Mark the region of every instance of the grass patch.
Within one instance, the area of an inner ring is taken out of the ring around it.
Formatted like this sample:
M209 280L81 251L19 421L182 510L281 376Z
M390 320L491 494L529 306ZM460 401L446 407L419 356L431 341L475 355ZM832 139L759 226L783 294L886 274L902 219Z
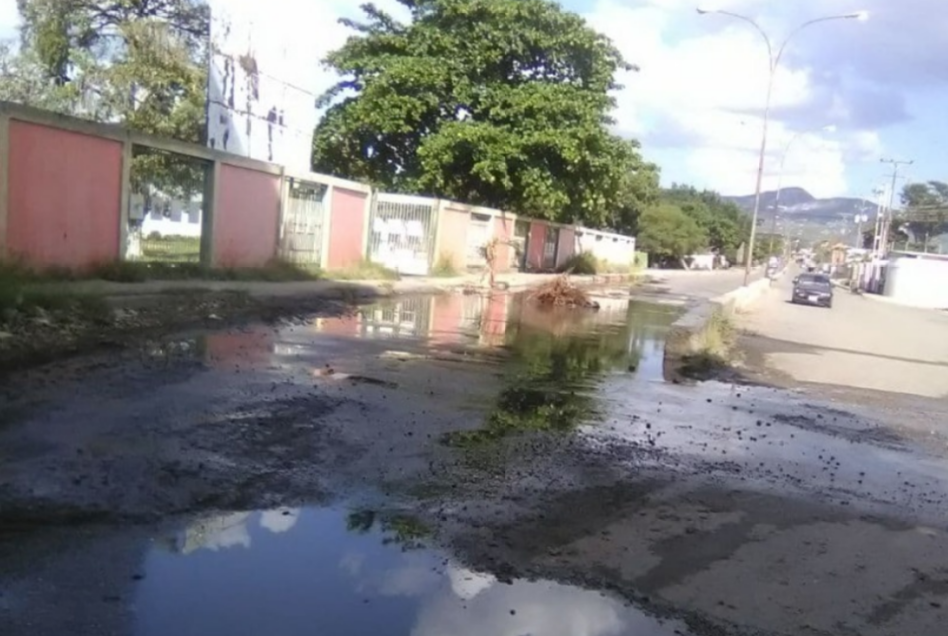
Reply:
M568 272L575 275L596 275L600 270L600 264L594 255L588 252L580 252L572 256L558 268L557 272Z
M142 256L144 260L168 262L200 262L201 248L201 237L173 236L151 236L142 238L141 243Z
M72 270L57 267L41 269L33 268L14 262L0 263L0 280L19 285L87 280L102 280L114 282L142 282L154 280L224 280L269 281L274 282L316 280L323 278L320 268L285 262L276 259L262 266L241 268L207 268L195 262L176 262L120 261L102 263L82 270Z
M393 281L401 279L399 274L395 271L376 263L367 260L363 260L358 264L347 268L325 271L324 278L332 280L360 280L383 281Z
M575 254L558 268L558 272L568 272L575 275L620 274L632 274L644 268L639 266L638 262L618 263L595 257L591 252L581 252Z
M258 267L232 268L207 268L196 262L176 262L119 261L107 263L91 268L85 277L116 282L143 282L151 280L200 280L284 282L318 280L322 278L322 273L317 267L291 263L275 259L265 265Z
M709 378L724 369L729 368L733 359L733 354L737 339L737 330L732 320L722 310L718 310L713 313L704 329L693 336L694 353L684 356L679 371L687 377L698 379Z
M449 278L458 277L460 274L454 265L453 258L448 254L442 253L434 265L431 270L431 276L441 278Z
M93 294L82 294L69 291L61 282L71 280L69 272L61 271L46 273L32 271L16 264L0 263L0 322L9 322L17 314L35 315L40 318L44 312L53 312L66 311L96 316L105 314L109 309L103 299Z

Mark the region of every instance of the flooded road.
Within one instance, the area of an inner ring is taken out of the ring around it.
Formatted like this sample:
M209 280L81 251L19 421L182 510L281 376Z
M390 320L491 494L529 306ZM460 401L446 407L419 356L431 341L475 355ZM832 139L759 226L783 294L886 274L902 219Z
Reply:
M31 373L3 391L0 438L0 634L13 634L392 634L621 635L937 634L948 619L947 469L943 458L881 422L812 402L800 393L711 383L687 387L662 380L663 337L681 307L636 301L619 289L599 297L601 311L543 311L517 295L411 297L293 324L184 336L131 353L76 360Z

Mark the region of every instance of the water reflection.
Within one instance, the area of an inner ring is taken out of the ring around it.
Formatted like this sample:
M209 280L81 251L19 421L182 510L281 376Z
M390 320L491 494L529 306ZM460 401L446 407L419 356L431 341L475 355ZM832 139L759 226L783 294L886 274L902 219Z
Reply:
M534 431L565 431L595 417L594 387L605 375L612 372L635 373L644 366L651 371L661 366L654 358L662 356L661 341L665 331L676 316L676 311L621 299L603 299L601 312L542 308L518 296L514 301L506 326L506 348L511 354L505 365L505 387L501 392L483 427L474 431L460 431L449 435L445 440L452 445L469 446L487 443L517 432Z
M198 522L184 533L189 536L216 536L198 548L173 552L154 548L146 557L144 576L137 584L135 636L204 636L208 634L306 636L316 633L433 636L453 635L622 636L662 636L685 632L681 624L657 621L616 599L594 592L546 581L500 583L490 574L465 568L440 551L423 549L417 539L428 532L403 518L363 509L355 511L324 510L280 511L235 514ZM417 549L403 550L403 539L415 544Z

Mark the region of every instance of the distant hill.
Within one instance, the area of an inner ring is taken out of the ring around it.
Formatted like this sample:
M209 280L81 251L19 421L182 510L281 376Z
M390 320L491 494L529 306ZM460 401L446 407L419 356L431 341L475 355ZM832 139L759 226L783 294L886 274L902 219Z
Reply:
M875 204L864 199L843 197L820 199L814 197L803 188L788 187L781 190L779 204L782 216L800 222L835 225L839 223L852 222L855 215L862 213L872 216L876 208ZM761 192L760 217L766 219L773 217L777 191ZM754 194L744 196L725 196L724 199L733 202L748 212L752 212L754 205Z

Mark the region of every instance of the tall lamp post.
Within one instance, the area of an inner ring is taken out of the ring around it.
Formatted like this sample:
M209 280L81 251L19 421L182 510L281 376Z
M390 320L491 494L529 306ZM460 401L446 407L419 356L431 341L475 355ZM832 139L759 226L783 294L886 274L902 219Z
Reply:
M698 7L697 12L702 15L713 14L723 15L749 23L761 36L767 45L769 66L766 98L763 119L762 134L755 189L755 199L748 247L745 258L744 286L749 283L760 203L762 182L765 163L768 129L774 81L777 69L787 45L799 32L813 25L829 21L855 19L863 21L868 18L868 12L861 12L827 16L806 21L791 32L775 51L769 36L753 18L723 10Z
M770 252L773 253L774 239L777 227L777 217L779 213L779 206L782 190L782 185L784 176L786 160L790 150L795 142L804 135L813 132L821 132L832 133L836 131L836 126L831 124L814 129L800 131L793 135L784 147L781 155L780 166L778 176L778 185L775 196L773 206L773 214L770 237Z

